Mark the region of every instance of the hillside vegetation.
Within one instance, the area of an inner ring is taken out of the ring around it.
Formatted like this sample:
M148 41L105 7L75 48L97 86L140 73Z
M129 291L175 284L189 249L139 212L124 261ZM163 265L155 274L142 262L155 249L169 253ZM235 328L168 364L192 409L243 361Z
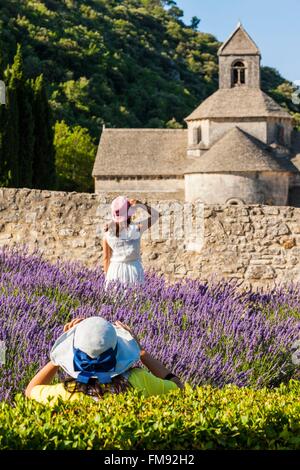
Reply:
M88 129L91 145L97 144L103 123L108 127L183 127L183 119L204 99L216 90L218 85L218 70L217 51L220 45L215 36L197 31L199 21L195 17L189 26L182 21L183 13L173 0L15 0L0 0L0 43L2 54L2 69L12 62L19 42L22 46L25 74L29 79L43 74L55 121L64 122L68 126L78 126L75 131L81 136L79 127ZM293 88L275 69L263 68L262 73L262 88L294 113L300 123L300 107L293 104L290 98ZM62 185L69 187L63 168L58 167L57 173ZM70 141L68 131L62 132L59 126L60 136L66 135ZM91 166L90 157L87 157L87 165ZM58 154L58 162L63 158Z

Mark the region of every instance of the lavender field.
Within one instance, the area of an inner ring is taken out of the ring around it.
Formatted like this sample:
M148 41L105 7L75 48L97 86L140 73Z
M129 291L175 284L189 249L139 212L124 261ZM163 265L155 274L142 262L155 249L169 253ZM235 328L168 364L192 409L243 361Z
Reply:
M53 265L43 259L39 254L32 255L3 248L0 252L1 273L0 278L0 340L4 341L7 349L5 365L0 366L0 400L12 400L15 394L22 391L37 369L48 361L50 348L61 333L64 323L75 317L87 317L93 315L100 315L111 321L119 320L130 325L141 341L144 347L160 359L184 380L193 385L210 384L219 388L230 383L240 386L263 387L273 387L299 377L299 368L293 365L291 359L292 344L300 335L300 294L299 285L280 286L268 293L241 292L233 283L223 281L204 283L187 279L170 285L161 277L148 272L145 286L124 290L117 285L108 292L104 290L104 278L100 268L90 270L79 264L58 263Z

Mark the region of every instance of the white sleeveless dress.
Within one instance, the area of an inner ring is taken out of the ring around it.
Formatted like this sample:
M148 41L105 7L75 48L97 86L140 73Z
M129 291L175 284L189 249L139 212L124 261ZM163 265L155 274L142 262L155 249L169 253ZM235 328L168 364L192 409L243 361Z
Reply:
M110 281L118 281L127 285L144 282L144 272L141 260L140 247L141 233L136 224L132 223L128 227L121 230L118 238L111 229L105 233L105 237L108 244L112 250L112 254L109 267L106 276L106 287Z

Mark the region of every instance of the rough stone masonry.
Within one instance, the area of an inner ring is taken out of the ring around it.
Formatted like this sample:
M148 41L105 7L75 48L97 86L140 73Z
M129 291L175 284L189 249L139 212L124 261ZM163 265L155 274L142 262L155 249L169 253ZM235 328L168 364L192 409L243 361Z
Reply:
M185 237L153 237L145 236L142 245L142 256L145 269L153 269L158 273L164 274L171 280L188 277L206 280L211 277L234 278L243 286L265 287L291 280L296 281L300 280L300 208L255 205L249 206L204 206L203 229L203 246L193 249ZM80 261L90 267L102 267L102 248L101 243L104 225L109 215L109 202L113 199L111 195L102 196L94 194L55 192L25 189L11 189L1 188L0 193L0 245L19 246L26 245L30 251L40 250L46 258L54 262L59 259ZM160 226L164 224L167 203L171 208L171 229L179 218L176 207L181 208L178 201L148 201L162 212L163 216L160 221ZM177 227L177 236L181 229Z

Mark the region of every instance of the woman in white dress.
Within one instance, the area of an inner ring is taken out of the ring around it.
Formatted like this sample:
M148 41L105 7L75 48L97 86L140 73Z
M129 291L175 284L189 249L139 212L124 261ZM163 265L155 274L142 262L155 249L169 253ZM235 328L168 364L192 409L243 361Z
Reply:
M122 195L113 200L111 207L112 216L112 220L105 228L105 232L103 240L103 266L106 277L106 287L110 281L118 281L125 285L144 282L144 271L141 260L140 243L142 233L153 225L159 219L159 213L154 208L133 199L128 199ZM138 223L133 223L131 217L137 207L143 207L148 213L150 217Z

